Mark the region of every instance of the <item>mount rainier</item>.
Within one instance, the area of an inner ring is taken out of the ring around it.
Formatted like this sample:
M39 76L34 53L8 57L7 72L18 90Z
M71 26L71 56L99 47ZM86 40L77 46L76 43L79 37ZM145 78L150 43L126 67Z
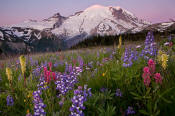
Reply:
M61 16L59 13L54 14L53 16L47 19L41 20L43 21L29 20L25 21L18 24L15 24L4 27L0 27L0 49L4 48L3 46L9 46L5 48L11 50L15 48L18 52L18 48L16 43L23 43L21 50L27 47L29 48L29 51L37 49L39 51L44 51L56 49L62 49L62 47L58 47L58 43L62 46L67 46L68 48L76 44L86 38L90 36L101 35L101 36L106 35L117 35L125 33L135 33L140 32L146 29L150 29L154 28L157 31L163 31L170 27L175 25L175 21L169 22L156 24L156 25L138 18L133 14L126 10L120 7L113 7L111 6L107 7L99 5L94 5L82 11L78 12L68 17ZM69 43L69 45L65 44Z

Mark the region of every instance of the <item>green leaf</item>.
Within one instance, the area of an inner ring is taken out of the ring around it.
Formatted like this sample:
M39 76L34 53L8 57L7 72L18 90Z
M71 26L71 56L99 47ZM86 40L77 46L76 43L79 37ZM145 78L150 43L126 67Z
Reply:
M151 88L148 88L146 94L146 96L149 95Z
M142 97L141 96L133 92L129 92L134 96L138 97Z
M158 110L155 115L156 116L158 116L160 114L160 110Z
M167 98L161 97L161 99L167 103L173 103L171 101L166 99Z
M148 115L149 116L149 112L148 114L145 110L139 110L139 112L145 115Z
M158 110L157 109L157 101L154 106L154 111Z
M164 96L166 94L171 91L171 90L175 88L175 87L171 88L170 88L165 91L160 95L158 96L160 97Z

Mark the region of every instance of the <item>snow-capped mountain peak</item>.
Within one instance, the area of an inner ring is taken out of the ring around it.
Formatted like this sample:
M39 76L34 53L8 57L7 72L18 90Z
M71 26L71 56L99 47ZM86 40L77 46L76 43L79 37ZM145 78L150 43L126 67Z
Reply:
M100 5L96 4L98 5L93 5L89 7L86 9L84 10L96 9L100 8L104 8L105 6Z
M62 25L58 28L55 28L52 32L58 35L64 35L68 37L72 37L78 35L79 35L84 32L85 32L89 35L99 34L102 35L111 35L120 34L132 29L139 28L138 31L139 31L141 26L142 27L149 25L149 23L145 21L139 19L134 15L128 11L118 6L116 7L109 6L109 7L98 5L93 5L81 12L69 17L68 19L64 21Z
M8 26L10 27L14 27L29 28L36 29L41 31L45 29L52 29L61 25L62 23L66 18L62 16L58 13L55 14L51 17L47 19L45 19L41 21L34 20L28 19L30 20L25 20L24 22Z

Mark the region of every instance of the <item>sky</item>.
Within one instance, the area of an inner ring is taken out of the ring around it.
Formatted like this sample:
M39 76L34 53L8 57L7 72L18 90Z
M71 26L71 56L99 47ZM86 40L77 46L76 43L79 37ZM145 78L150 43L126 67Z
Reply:
M169 19L174 19L175 21L175 0L0 0L0 26L2 26L14 24L22 22L25 20L31 19L38 20L42 20L52 16L53 14L58 12L62 15L64 16L68 16L73 14L76 12L81 11L91 6L96 4L106 6L119 6L129 11L134 14L138 17L147 21L154 23L169 21Z

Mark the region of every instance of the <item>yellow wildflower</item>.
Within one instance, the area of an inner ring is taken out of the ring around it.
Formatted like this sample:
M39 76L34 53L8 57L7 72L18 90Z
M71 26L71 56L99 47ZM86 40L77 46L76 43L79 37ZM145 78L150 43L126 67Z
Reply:
M104 73L102 73L103 78L106 74L107 72L107 71Z
M46 81L44 84L44 88L46 88L48 83Z
M12 81L12 70L11 69L7 67L6 70L6 74L9 81Z
M160 64L161 64L162 58L162 54L164 53L160 50L159 49L157 59Z
M23 55L19 57L21 68L22 73L24 76L26 69L26 59Z
M27 96L28 98L32 97L32 93L34 92L30 91L29 91Z
M102 73L103 78L105 75L105 73Z
M122 36L119 37L119 42L118 49L120 49L122 45Z
M166 69L167 66L168 56L167 54L160 50L159 50L158 54L158 58L157 58L159 65L160 63L164 70L165 69Z
M25 98L24 101L25 102L26 102Z
M167 66L168 56L167 54L162 54L162 65L163 69L166 69Z

